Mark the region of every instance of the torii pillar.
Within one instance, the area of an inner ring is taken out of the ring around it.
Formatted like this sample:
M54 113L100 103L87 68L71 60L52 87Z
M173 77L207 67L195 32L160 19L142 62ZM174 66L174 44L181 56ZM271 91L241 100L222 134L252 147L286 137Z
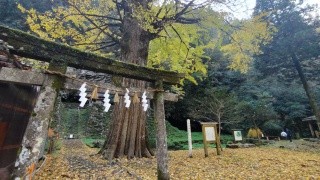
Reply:
M167 140L166 127L165 120L164 99L163 82L159 80L160 81L156 81L155 86L156 90L157 90L155 95L154 102L156 127L157 131L156 145L157 151L157 169L158 179L161 180L169 180L170 178L169 172L168 169L168 159Z
M44 150L47 137L48 130L57 97L58 91L64 84L64 80L60 77L53 75L47 75L42 85L36 104L34 108L33 114L29 120L29 121L22 143L21 153L19 155L16 161L14 176L19 177L24 177L26 172L27 167L31 166L33 163L37 164L39 159L44 156ZM48 69L64 73L66 72L66 65L62 62L54 61L50 64Z

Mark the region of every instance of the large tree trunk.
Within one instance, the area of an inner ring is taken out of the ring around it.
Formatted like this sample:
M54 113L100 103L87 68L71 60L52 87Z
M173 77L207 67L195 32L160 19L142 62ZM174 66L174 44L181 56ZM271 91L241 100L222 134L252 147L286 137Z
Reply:
M125 107L123 96L119 98L119 102L115 102L112 117L112 124L106 140L100 152L104 157L110 160L115 157L120 157L127 156L128 158L139 157L149 157L154 154L150 150L147 144L146 115L137 96L131 98L132 102L129 108ZM120 59L123 61L145 66L147 61L148 54L148 50L151 34L143 29L136 20L132 16L132 6L125 5L125 12L123 22L123 37L120 43L121 49L121 55ZM146 82L124 78L121 81L121 86L129 88L132 87L139 88L142 90L146 88ZM135 1L130 3L139 3Z
M304 88L305 91L309 101L309 103L313 112L316 117L317 120L318 130L320 130L320 115L316 100L315 96L312 92L308 84L304 74L302 70L301 65L296 54L294 53L292 53L292 60L297 71Z

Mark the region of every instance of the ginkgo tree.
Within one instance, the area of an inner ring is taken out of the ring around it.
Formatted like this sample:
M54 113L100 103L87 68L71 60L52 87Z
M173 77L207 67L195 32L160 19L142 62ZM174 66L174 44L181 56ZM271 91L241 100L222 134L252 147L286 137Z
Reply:
M27 14L27 22L31 31L43 38L60 42L88 51L94 52L123 61L140 65L153 67L186 73L186 79L196 83L195 74L200 78L206 76L206 61L210 59L205 56L206 49L220 46L222 41L219 37L223 33L231 33L230 45L222 47L235 63L229 67L245 72L250 60L245 56L250 56L254 52L258 52L259 44L270 39L269 26L258 17L233 30L225 20L223 14L213 11L211 8L220 3L226 3L225 1L209 0L198 1L194 0L83 0L56 0L52 10L41 13L33 9L26 9L19 4L19 8L22 12ZM119 103L115 103L112 119L112 128L109 132L108 138L100 152L107 159L125 156L129 158L138 157L150 157L153 153L147 145L145 120L146 122L146 115L140 106L133 110L126 111L122 99ZM147 83L123 78L119 85L123 87L137 87L143 89L147 87ZM258 32L246 31L246 29L253 29L259 27ZM135 124L139 126L131 126Z
M228 56L231 61L229 68L234 70L238 70L243 73L246 73L249 69L253 60L253 56L261 54L260 46L268 44L272 39L272 34L278 30L272 26L269 26L262 18L267 14L262 14L255 16L248 20L242 22L234 23L234 26L237 27L237 30L232 30L228 37L230 42L222 46L221 50Z

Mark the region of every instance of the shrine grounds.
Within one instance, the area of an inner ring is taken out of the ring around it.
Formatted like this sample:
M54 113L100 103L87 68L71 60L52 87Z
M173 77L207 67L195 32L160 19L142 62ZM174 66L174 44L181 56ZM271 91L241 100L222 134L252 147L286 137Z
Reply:
M224 148L221 155L217 157L215 148L209 148L209 156L205 159L203 149L199 149L193 150L193 157L189 159L187 150L169 151L169 170L171 179L320 179L320 142L311 142L303 140L295 140L291 143L283 140L269 145L251 148L240 148L236 149ZM96 155L98 149L88 147L78 139L72 140L62 140L61 149L52 155L48 155L42 166L35 174L35 179L151 179L157 179L157 166L156 158L147 158L127 160L128 159L116 159L110 163Z

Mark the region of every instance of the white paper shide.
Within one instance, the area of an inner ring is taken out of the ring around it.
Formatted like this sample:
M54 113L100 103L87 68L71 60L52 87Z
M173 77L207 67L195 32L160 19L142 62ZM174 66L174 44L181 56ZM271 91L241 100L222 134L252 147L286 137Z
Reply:
M125 107L128 108L130 107L131 102L129 94L129 91L126 87L126 92L124 97Z
M149 105L147 103L147 99L146 92L145 90L142 96L142 102L143 110L146 111L147 111Z
M88 99L89 98L86 98L87 95L86 90L88 89L85 88L86 84L87 83L83 83L80 88L79 91L80 89L80 95L79 93L80 97L79 101L81 102L79 106L81 107L85 107L84 106L86 103Z
M104 95L104 101L103 99L104 103L103 106L105 107L104 111L107 112L108 112L111 106L110 102L110 98L108 97L110 97L109 93L109 89L108 91L107 89Z

